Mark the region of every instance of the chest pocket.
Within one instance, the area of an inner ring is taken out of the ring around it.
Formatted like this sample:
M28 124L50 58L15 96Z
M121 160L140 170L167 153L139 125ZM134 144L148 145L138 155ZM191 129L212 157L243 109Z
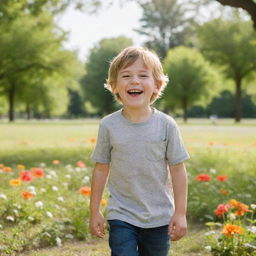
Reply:
M156 161L163 160L165 158L166 150L166 142L164 141L159 142L147 143L146 148L146 156L148 160L152 161Z

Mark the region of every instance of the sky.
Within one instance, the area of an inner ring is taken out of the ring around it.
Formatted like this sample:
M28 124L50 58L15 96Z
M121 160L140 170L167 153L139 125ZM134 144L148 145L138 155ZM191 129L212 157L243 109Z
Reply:
M98 14L94 14L90 15L70 7L57 19L57 24L66 31L69 32L68 39L64 44L65 49L76 50L80 60L85 61L91 48L99 41L104 38L116 37L122 35L133 39L135 45L142 45L143 39L133 29L140 28L139 21L143 11L133 2L127 2L123 8L117 3L106 9L98 11Z

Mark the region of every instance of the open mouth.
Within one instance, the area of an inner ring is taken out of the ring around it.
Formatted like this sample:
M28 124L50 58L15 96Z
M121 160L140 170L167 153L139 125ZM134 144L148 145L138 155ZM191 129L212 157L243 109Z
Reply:
M130 95L139 95L143 93L143 91L138 89L130 89L132 90L128 90L127 93Z

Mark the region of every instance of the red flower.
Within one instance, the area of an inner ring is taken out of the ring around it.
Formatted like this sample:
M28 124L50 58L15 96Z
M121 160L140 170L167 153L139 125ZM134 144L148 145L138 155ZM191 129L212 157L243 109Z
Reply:
M222 175L218 176L217 175L217 180L223 182L221 181L226 181L228 178L228 176Z
M79 191L82 195L89 196L91 193L91 188L89 187L81 187Z
M195 179L197 181L203 181L208 182L212 179L206 174L202 174L198 175Z
M231 206L230 204L220 204L216 207L218 208L213 212L215 213L217 217L222 217L224 214L228 212L228 211Z
M78 167L82 168L86 168L87 167L85 163L82 161L78 161L77 164Z
M20 173L20 179L23 181L29 182L30 181L33 179L31 172L27 171L24 171Z
M34 177L39 178L43 178L44 176L44 172L42 168L32 168L33 174Z

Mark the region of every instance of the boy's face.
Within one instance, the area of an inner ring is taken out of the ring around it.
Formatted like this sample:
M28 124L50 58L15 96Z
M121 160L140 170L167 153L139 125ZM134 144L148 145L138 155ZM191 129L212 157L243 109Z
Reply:
M118 74L117 79L116 85L113 91L116 95L118 93L121 99L124 106L132 108L145 108L149 106L151 98L154 93L158 93L158 89L155 82L152 71L153 70L146 67L141 59L138 59L131 65L120 70Z

